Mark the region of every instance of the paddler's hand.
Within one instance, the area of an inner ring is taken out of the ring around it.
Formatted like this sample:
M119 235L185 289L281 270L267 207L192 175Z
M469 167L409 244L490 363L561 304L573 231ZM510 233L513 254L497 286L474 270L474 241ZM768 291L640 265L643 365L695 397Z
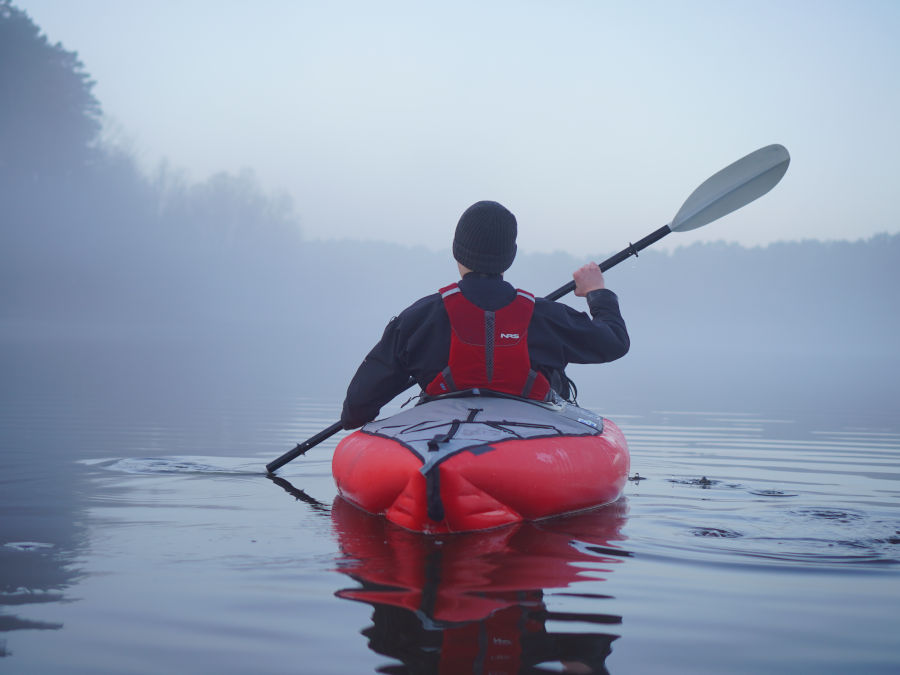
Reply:
M573 277L576 286L574 292L577 297L585 297L589 292L605 288L605 284L603 274L599 267L596 263L591 262L584 265L573 273Z

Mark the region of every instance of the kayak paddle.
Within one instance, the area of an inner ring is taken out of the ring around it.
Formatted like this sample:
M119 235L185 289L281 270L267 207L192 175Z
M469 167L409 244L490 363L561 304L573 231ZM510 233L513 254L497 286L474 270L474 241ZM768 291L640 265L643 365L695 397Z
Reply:
M719 171L697 187L684 203L671 222L599 264L600 269L604 272L672 232L682 232L698 228L724 216L746 205L770 191L781 179L789 167L790 157L788 151L781 145L773 144L755 151ZM575 289L576 282L572 281L544 297L555 301Z
M698 228L722 217L746 205L767 193L779 182L786 172L790 162L790 157L787 149L777 143L756 150L714 174L694 190L681 207L671 222L599 264L600 269L604 272L673 232L682 232ZM265 466L270 474L341 430L343 425L338 421ZM575 289L575 281L570 282L544 297L554 302ZM407 389L416 384L412 377Z

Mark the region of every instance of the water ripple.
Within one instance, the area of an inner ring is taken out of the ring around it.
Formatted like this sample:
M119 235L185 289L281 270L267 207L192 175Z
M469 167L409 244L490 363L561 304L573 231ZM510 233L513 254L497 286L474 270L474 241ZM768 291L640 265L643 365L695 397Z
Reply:
M810 431L787 421L755 420L750 416L729 418L670 413L665 424L654 425L635 420L625 430L632 452L632 472L641 479L630 481L626 490L631 514L627 530L637 556L675 555L687 559L729 565L751 558L780 566L819 567L874 565L891 567L899 564L898 535L900 524L900 434L854 430Z

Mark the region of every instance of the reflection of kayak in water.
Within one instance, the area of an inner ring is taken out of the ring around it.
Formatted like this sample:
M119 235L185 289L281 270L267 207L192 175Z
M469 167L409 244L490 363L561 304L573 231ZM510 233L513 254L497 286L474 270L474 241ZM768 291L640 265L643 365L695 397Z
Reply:
M332 519L344 557L339 570L361 581L368 589L340 591L341 597L392 605L425 613L431 622L478 621L497 609L516 602L516 595L522 591L566 587L579 580L598 579L602 571L593 567L597 563L616 565L631 555L614 543L625 539L620 531L627 519L627 507L624 499L597 509L542 523L526 523L487 532L462 533L439 538L425 537L394 526L384 520L362 512L338 496L332 507ZM585 577L576 563L592 563L590 577Z
M369 424L343 439L335 451L332 468L340 495L369 513L378 514L409 530L432 533L457 532L486 529L523 521L531 521L593 507L614 501L620 496L630 467L626 439L615 424L573 404L537 402L497 395L464 395L433 400Z
M617 636L605 631L622 622L620 616L602 611L609 598L594 592L583 595L571 589L565 612L547 609L545 590L568 588L577 582L601 583L616 565L625 562L630 553L618 547L627 512L625 501L543 523L522 523L501 529L429 538L394 526L384 519L366 514L338 496L332 507L332 519L342 553L339 570L353 579L359 586L338 591L336 596L373 606L372 625L362 631L374 651L403 661L411 672L468 672L517 673L547 662L566 662L590 667L572 672L607 672L604 663Z

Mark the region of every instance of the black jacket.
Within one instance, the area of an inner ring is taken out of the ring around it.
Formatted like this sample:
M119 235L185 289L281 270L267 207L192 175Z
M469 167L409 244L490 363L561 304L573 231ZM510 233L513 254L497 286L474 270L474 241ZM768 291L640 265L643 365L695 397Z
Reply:
M448 363L450 342L450 323L439 292L419 300L389 321L381 339L365 358L349 385L341 417L344 429L356 428L374 419L383 406L407 388L411 375L423 390ZM537 298L528 333L528 344L532 367L544 374L557 392L564 396L568 395L568 385L563 371L569 363L602 363L615 360L626 354L630 344L625 324L619 310L617 297L610 289L591 291L587 296L591 316L560 303ZM497 310L513 301L517 290L499 275L469 273L458 284L466 298L485 310Z

